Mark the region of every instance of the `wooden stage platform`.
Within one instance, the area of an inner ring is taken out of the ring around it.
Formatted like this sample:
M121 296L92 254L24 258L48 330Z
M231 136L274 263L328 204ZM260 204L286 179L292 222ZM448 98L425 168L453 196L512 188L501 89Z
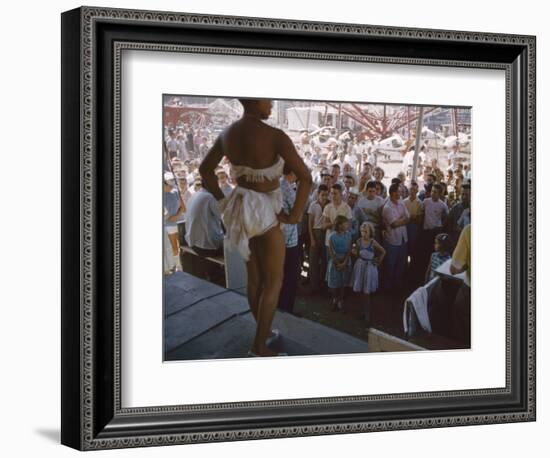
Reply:
M230 290L183 272L177 272L164 278L164 361L234 358L246 357L255 333L255 321L250 312L244 290ZM421 347L397 338L373 330L368 342L311 320L277 310L273 326L281 331L282 337L274 349L286 353L290 356L365 353L369 351L369 342L373 339L375 351L424 350Z

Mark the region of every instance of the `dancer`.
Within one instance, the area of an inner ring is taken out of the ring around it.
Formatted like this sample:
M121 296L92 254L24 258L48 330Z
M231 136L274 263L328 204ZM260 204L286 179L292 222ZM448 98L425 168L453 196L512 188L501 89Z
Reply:
M353 291L363 293L365 297L363 312L364 320L370 322L371 295L378 289L378 267L382 262L386 253L384 249L375 239L375 229L373 224L368 222L363 222L360 227L361 236L357 241L352 250L352 254L357 257L353 270L351 283Z
M271 327L282 284L285 246L284 236L279 223L296 224L302 217L312 182L310 172L298 154L291 140L282 130L271 127L262 121L269 118L272 107L271 99L239 99L245 110L242 118L232 124L220 134L202 162L199 169L205 187L219 200L226 232L226 242L231 246L236 247L247 263L247 291L250 308L257 324L256 334L249 354L261 356L277 356L266 344L266 340L271 336ZM289 214L282 213L282 197L279 182L285 164L296 175L298 183L295 203ZM214 171L225 155L232 165L232 175L237 179L237 186L226 199L220 187Z

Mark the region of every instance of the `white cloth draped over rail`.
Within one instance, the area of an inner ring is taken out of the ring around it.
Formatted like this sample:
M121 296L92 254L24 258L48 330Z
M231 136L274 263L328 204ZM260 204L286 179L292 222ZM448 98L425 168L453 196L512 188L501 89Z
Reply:
M424 285L416 289L405 301L403 315L403 321L404 331L407 336L412 336L415 331L415 327L411 325L413 318L411 313L413 310L422 329L431 334L432 330L428 310L429 292L434 285L440 280L437 276Z

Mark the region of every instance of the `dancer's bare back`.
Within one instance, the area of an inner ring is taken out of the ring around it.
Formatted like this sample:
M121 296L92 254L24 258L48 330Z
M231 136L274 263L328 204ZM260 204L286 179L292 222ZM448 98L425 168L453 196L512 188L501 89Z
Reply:
M273 166L280 155L285 163L285 167L295 174L299 184L295 204L289 216L279 215L279 220L284 223L294 224L301 218L311 185L311 174L296 150L292 141L283 131L263 123L259 117L245 114L242 118L231 125L218 137L199 167L199 171L203 179L203 185L218 199L223 199L224 195L218 185L214 170L225 155L233 165L247 166L256 169L263 169ZM279 178L257 182L247 181L246 176L241 176L237 181L239 186L261 192L269 192L279 187Z
M234 166L242 165L257 169L263 169L272 166L278 159L279 154L285 156L281 152L285 147L287 136L281 130L273 128L254 116L245 116L227 128L220 137L224 154ZM267 192L277 188L279 184L278 178L261 182L248 182L244 176L237 179L238 185L261 192Z

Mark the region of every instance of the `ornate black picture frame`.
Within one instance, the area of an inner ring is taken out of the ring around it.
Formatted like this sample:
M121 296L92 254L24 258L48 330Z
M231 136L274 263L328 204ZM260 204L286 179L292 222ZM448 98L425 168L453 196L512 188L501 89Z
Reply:
M282 20L82 7L62 14L62 444L84 450L222 441L528 421L535 419L535 37L527 36ZM329 398L131 408L121 407L120 220L120 55L124 49L355 61L454 67L503 69L506 74L506 179L510 190L506 218L506 384L505 388Z

